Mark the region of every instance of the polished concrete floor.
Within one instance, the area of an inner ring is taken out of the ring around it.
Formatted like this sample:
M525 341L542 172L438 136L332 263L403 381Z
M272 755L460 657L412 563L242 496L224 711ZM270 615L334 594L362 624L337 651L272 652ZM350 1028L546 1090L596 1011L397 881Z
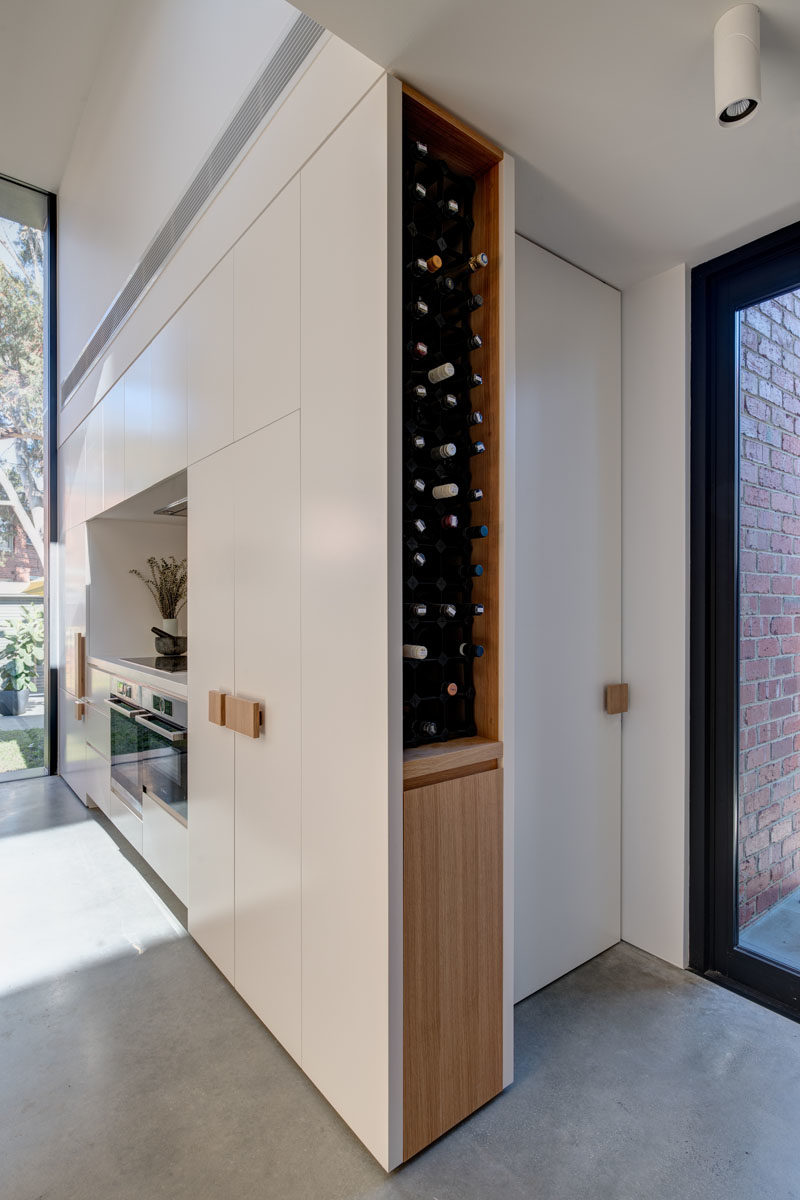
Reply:
M89 814L59 780L39 780L0 786L0 1194L4 1200L346 1200L743 1200L800 1198L800 1026L625 945L618 946L516 1007L516 1083L507 1092L389 1178L385 1175L181 928L179 907L133 868L102 818Z

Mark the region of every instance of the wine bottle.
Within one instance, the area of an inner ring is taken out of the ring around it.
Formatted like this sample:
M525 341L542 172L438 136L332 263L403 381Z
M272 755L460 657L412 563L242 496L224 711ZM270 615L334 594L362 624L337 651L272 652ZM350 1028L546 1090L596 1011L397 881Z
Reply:
M428 388L423 384L418 383L414 384L408 385L407 390L415 399L420 400L426 399L428 395Z
M481 488L476 488L474 489L470 489L467 495L468 502L473 503L477 502L483 499L484 494Z
M469 444L468 454L472 457L485 453L486 448L484 443L481 441L477 441Z
M450 482L451 483L438 484L432 488L431 493L432 497L436 500L440 500L452 498L458 495L459 490L457 484Z
M488 257L485 252L479 252L478 254L472 255L448 268L448 274L454 278L467 274L473 274L482 269L488 266Z
M445 294L454 292L456 286L455 280L450 274L442 275L437 274L434 283L436 290Z
M483 423L483 416L482 412L478 410L475 410L466 416L466 424L470 426L478 425Z
M430 383L436 385L442 383L446 380L452 378L455 374L455 368L451 362L445 361L435 367L431 368L426 371L427 378Z
M443 603L435 606L441 616L449 618L453 618L457 616L457 610L456 606L450 603Z
M458 652L460 656L468 659L481 657L484 653L484 647L481 645L465 642L460 644Z
M419 450L424 449L426 443L425 442L425 437L419 434L414 434L411 439L411 444L415 450Z
M425 492L426 488L426 484L424 480L418 477L414 477L411 482L411 488L414 493L421 494Z
M464 536L470 539L481 539L488 536L489 530L487 526L482 524L483 525L468 526L464 531Z
M416 276L423 276L436 273L441 269L442 263L442 258L438 255L434 254L427 258L420 256L416 257L408 264L406 269L412 274Z
M417 518L407 523L407 526L410 531L421 534L425 532L427 527L425 520L422 518Z
M426 556L421 550L415 550L410 554L411 562L417 567L424 567L427 561Z
M421 618L427 616L427 605L424 603L415 602L417 603L407 603L405 607L407 614L412 618Z
M413 202L425 201L427 194L427 188L420 180L414 180L409 187L409 199Z
M452 329L445 332L442 338L442 348L449 351L469 353L483 347L482 337L468 329Z
M403 657L415 660L423 660L427 658L427 647L417 644L403 644Z
M406 350L413 357L411 358L421 359L427 356L428 352L428 348L427 344L421 341L411 341L406 344Z
M450 512L441 518L441 525L443 529L449 530L458 528L459 523L459 519L457 515Z
M429 316L429 307L425 300L420 297L416 297L407 304L406 308L415 318L423 318Z
M484 303L483 296L477 293L473 294L460 290L450 298L446 310L449 314L460 312L472 312L482 307Z
M446 460L454 457L457 453L457 447L453 442L447 442L439 445L431 449L430 454L431 458L435 460Z
M447 681L442 684L441 690L443 695L450 697L455 697L458 693L459 688L457 683L453 681Z
M438 728L436 722L429 720L420 721L412 723L411 727L412 735L417 737L426 736L433 737L438 736Z

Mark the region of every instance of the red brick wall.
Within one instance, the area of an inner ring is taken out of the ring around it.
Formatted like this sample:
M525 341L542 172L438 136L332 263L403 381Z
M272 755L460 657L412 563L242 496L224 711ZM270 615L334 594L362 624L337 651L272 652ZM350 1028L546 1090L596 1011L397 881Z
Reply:
M0 551L0 583L7 581L14 582L28 582L32 579L41 578L43 573L42 565L38 555L27 535L19 523L15 521L14 530L13 551Z
M740 929L800 886L800 290L743 311L740 324L740 618L739 917Z

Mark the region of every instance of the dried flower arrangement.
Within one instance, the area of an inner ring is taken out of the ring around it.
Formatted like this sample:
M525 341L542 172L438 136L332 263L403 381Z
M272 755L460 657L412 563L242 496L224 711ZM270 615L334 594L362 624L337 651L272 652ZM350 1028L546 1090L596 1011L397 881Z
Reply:
M152 556L146 560L151 572L149 578L137 569L131 569L130 573L142 580L155 600L162 618L166 620L175 619L185 606L187 593L187 559L179 560L172 556L159 559Z

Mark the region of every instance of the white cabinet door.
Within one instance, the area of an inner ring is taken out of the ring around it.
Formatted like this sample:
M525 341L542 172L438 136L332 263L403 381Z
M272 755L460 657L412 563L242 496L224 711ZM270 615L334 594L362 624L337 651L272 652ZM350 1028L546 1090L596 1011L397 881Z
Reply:
M148 795L143 796L142 855L159 876L185 905L187 901L187 828Z
M110 813L110 766L108 758L100 754L88 741L85 746L85 770L84 775L87 803L93 804L108 817Z
M521 599L516 628L516 723L522 734L516 741L515 869L515 999L520 1000L617 942L620 936L620 838L621 718L606 716L602 708L603 685L621 679L621 476L620 293L523 239L516 238L516 368L516 450L518 461L516 500L516 590ZM557 563L557 584L547 577Z
M185 311L181 308L161 331L151 345L151 409L150 466L151 483L156 483L186 468L187 460L187 353Z
M59 772L83 803L87 801L86 780L86 747L84 722L76 717L76 698L59 689Z
M125 378L123 377L110 390L101 401L102 413L103 445L103 507L104 511L122 502L125 498Z
M85 450L86 426L83 422L59 448L59 524L61 530L65 530L85 520Z
M103 497L103 405L101 401L89 414L85 422L85 519L88 520L103 511L104 504Z
M235 743L236 989L295 1059L300 1057L301 977L300 640L299 593L299 413L295 412L235 445L235 632L236 695L263 703L264 729L259 739L229 733Z
M150 462L152 417L151 353L149 346L130 366L124 377L125 445L125 499L146 489L153 481Z
M233 252L229 252L185 304L188 363L188 460L191 464L229 444L233 439Z
M189 865L188 898L190 932L229 980L234 981L234 734L208 721L208 692L212 690L234 693L234 482L236 478L235 447L229 447L189 468L188 570L191 581L188 609L188 636L192 651L189 673Z
M234 431L237 440L298 408L300 401L300 182L299 175L274 201L237 244L234 251Z

